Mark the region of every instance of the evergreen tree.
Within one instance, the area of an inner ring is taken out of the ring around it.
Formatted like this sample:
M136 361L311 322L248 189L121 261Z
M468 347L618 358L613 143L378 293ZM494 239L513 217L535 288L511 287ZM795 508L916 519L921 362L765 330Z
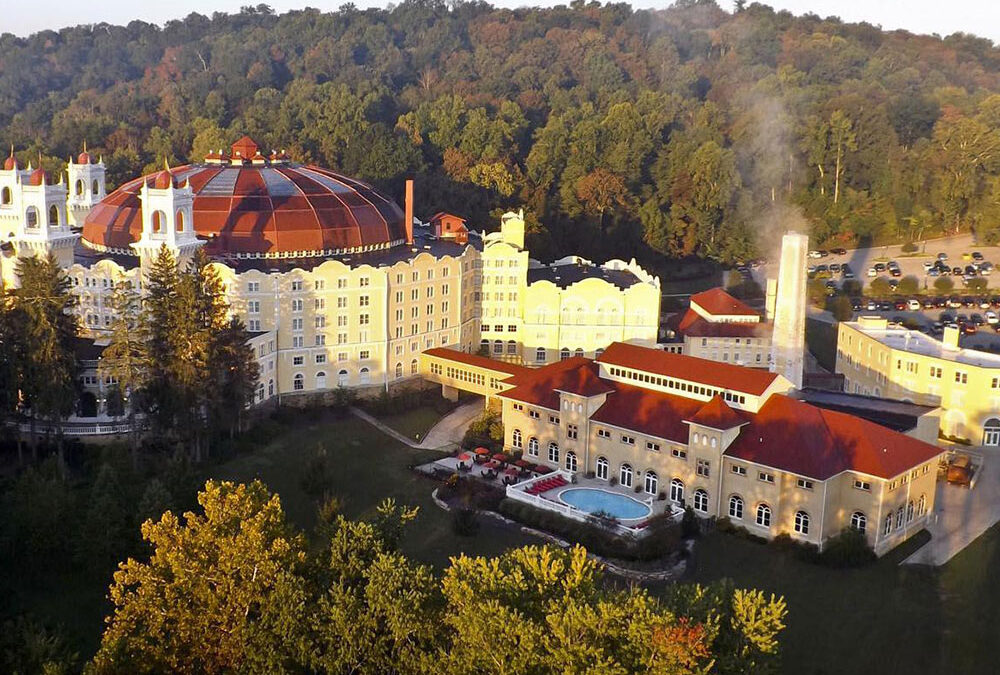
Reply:
M19 314L15 309L13 296L6 289L0 288L0 425L5 426L9 424L17 425L19 421L19 398L20 394L24 344L20 337L18 321ZM15 428L15 436L17 440L18 464L23 464L23 445L20 432Z
M140 435L139 420L136 414L140 406L140 400L148 381L149 373L148 334L147 325L143 318L140 297L128 282L119 282L112 295L111 302L113 317L110 342L103 352L99 365L99 371L103 378L111 378L117 383L118 393L122 398L130 429L130 444L134 470L138 465L137 455Z
M20 285L14 292L15 304L18 314L18 340L22 343L21 390L29 412L32 432L32 447L36 457L38 444L36 421L40 418L56 425L59 450L62 459L63 443L61 421L73 413L77 397L77 360L74 347L78 326L76 316L71 312L78 299L70 290L72 283L52 254L46 257L21 258L18 262L17 271Z
M77 533L78 539L78 549L85 564L95 571L104 571L113 566L115 562L121 555L126 535L128 521L125 511L122 489L115 471L111 465L105 463L101 465L89 492L82 526Z
M209 403L209 419L211 428L218 430L228 429L230 437L242 430L244 414L247 406L252 403L259 379L259 367L252 348L247 342L249 336L241 319L234 315L226 326L212 335L210 346L208 390L204 393Z

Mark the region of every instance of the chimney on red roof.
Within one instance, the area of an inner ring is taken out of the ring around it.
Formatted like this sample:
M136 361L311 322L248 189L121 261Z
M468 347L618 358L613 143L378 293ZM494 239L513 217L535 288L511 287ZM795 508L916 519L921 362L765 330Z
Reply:
M406 241L408 245L413 245L413 217L414 219L413 189L414 181L408 178L405 183L405 197L404 210Z

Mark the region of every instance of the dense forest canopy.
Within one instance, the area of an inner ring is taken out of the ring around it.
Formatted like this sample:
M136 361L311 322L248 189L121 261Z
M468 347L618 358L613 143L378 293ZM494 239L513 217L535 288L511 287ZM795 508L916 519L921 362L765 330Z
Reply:
M710 1L682 0L664 10L633 10L629 5L574 2L569 7L497 9L483 2L409 0L388 9L359 10L349 3L333 14L310 9L277 15L264 4L234 14L192 15L162 27L137 20L124 27L100 24L37 33L27 38L0 35L0 138L15 144L23 161L39 159L53 171L84 143L105 158L112 184L162 165L196 160L247 132L262 145L363 178L399 194L403 177L417 175L421 209L448 209L468 216L477 228L490 227L498 210L523 205L530 214L534 251L544 257L574 252L601 258L613 256L697 255L727 261L753 254L791 213L802 213L818 242L899 241L970 227L989 242L1000 238L1000 54L989 40L958 34L943 39L784 12L740 2L732 15Z

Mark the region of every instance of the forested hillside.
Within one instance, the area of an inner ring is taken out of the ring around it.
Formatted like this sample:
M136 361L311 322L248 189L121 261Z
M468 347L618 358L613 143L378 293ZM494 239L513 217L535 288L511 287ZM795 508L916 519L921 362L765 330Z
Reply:
M481 2L407 1L390 10L345 8L333 13L305 10L277 16L264 4L235 15L191 16L160 27L137 20L124 27L101 24L35 34L28 39L0 35L0 140L15 143L22 161L42 159L51 170L84 143L105 156L113 183L155 167L195 160L247 132L263 145L364 178L399 194L404 175L416 174L421 209L449 209L468 216L477 228L492 226L497 209L524 206L532 222L534 252L546 258L575 251L597 257L695 254L725 261L752 254L761 233L776 229L772 205L797 204L819 243L902 240L968 227L992 241L1000 235L1000 51L987 40L961 35L941 39L809 16L797 17L755 3L729 14L710 2L684 0L663 11L634 11L627 5L574 2L567 8L505 10Z

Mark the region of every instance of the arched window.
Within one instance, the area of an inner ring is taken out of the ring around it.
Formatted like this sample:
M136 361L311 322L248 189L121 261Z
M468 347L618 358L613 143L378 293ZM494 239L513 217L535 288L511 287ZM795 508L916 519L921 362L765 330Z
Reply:
M698 433L694 433L691 437L691 443L692 445L696 445L698 444L700 439L700 435Z
M597 458L595 475L599 479L604 480L608 480L609 461L604 457L602 456Z
M714 449L717 445L717 439L713 436L710 440L710 447Z
M577 357L583 357L584 355L584 350L581 348L577 348L573 354Z
M263 382L260 382L257 387L256 398L257 402L263 401L265 396L265 387Z
M301 374L296 374L293 379L293 389L296 391L302 391L304 388L304 376Z
M177 210L175 217L175 228L176 232L180 233L184 232L185 228L185 220L183 211Z
M867 519L864 513L857 511L851 515L851 527L863 534L866 533Z
M268 397L270 397L274 396L274 381L273 379L269 379L268 384Z
M395 377L398 378L402 377L403 371L403 366L401 362L397 362L395 366Z
M78 196L83 196L85 191L85 182L81 179L77 179L75 186L75 194Z
M771 521L771 509L767 504L759 504L756 511L756 525L764 527L770 527Z
M98 179L94 179L92 183L92 195L96 197L100 195L100 187Z
M729 501L729 518L743 519L744 503L741 497L733 495Z
M495 340L493 346L493 354L503 354L503 340Z
M632 467L627 463L621 465L620 470L619 482L624 487L632 487L633 475Z
M884 518L884 524L883 535L889 535L892 530L892 523L893 517L891 512Z
M12 203L12 193L10 187L4 187L0 192L0 204L4 205L8 205Z
M1000 445L1000 419L995 418L991 418L984 423L984 430L983 445L990 446L996 446Z
M161 233L164 228L166 220L166 214L158 210L153 212L151 219L152 233Z
M671 479L670 488L670 500L678 504L683 503L685 490L684 483L678 478Z
M702 489L698 489L694 491L693 500L694 510L704 513L707 513L709 508L709 502L708 493Z
M912 521L914 517L915 511L915 503L911 500L907 503L906 512L906 521L907 523Z
M25 212L25 226L29 229L34 229L38 228L38 210L33 206L29 206Z
M560 352L560 360L566 360L570 358L570 352L568 348L562 348Z
M565 458L565 468L569 471L577 471L578 464L576 454L572 451L567 451Z
M512 446L519 449L522 448L523 443L522 440L522 432L518 429L514 429L512 433Z
M559 448L556 442L550 442L548 446L548 459L550 462L557 463L559 462Z
M803 511L799 511L795 513L794 524L794 531L800 534L808 535L810 520L809 515Z
M360 378L360 383L364 385L370 383L370 370L366 367L362 367L359 372Z
M507 343L507 355L513 355L517 353L517 343L513 340L509 340Z
M528 443L528 454L531 456L537 457L539 453L539 444L538 439L534 437L530 437Z
M540 347L536 349L536 362L540 363L545 362L547 356L545 348Z
M921 495L918 500L917 505L917 515L922 516L926 511L926 499L925 495Z
M490 341L487 339L482 339L481 342L481 351L482 351L488 354L490 347Z
M410 374L415 376L418 372L419 366L417 359L412 359L410 366Z
M49 227L55 227L59 226L60 222L59 215L59 210L56 205L52 205L49 209L48 214L48 223Z
M595 350L595 358L599 358L604 352L605 350L602 348L600 348Z
M342 368L338 373L338 386L342 387L347 386L349 379L348 371Z
M646 471L644 479L644 491L648 494L655 495L658 490L658 475L653 471Z
M316 388L320 390L325 389L327 385L326 382L326 373L323 371L321 371L316 374Z
M896 528L897 530L902 528L904 523L904 507L900 506L896 512Z

